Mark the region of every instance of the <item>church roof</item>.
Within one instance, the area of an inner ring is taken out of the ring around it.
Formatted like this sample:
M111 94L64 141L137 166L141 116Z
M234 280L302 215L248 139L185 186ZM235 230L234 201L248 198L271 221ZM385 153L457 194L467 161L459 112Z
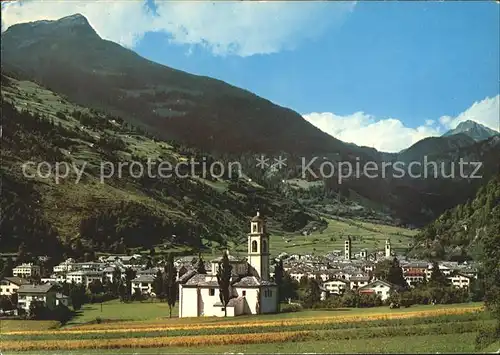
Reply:
M218 287L218 283L216 277L207 275L205 274L194 274L185 284L188 286L213 286Z
M228 258L230 262L235 263L241 262L245 262L247 260L244 258L238 258L232 255L228 255ZM221 262L223 257L224 256L221 256L217 258L211 260L212 264L214 262Z
M275 282L262 280L255 276L249 276L241 278L238 282L237 282L233 284L233 287L249 287L268 286L274 286L277 284L273 283Z
M259 215L254 216L251 220L253 222L262 222L263 220L263 218Z

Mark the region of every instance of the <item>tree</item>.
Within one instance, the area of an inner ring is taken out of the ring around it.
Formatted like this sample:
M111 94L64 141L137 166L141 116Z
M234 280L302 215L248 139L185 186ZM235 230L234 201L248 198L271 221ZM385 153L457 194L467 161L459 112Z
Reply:
M29 312L29 318L33 320L38 320L43 319L46 314L47 309L44 302L35 300L30 303Z
M167 259L165 267L165 287L166 285L165 291L167 300L169 307L169 317L172 318L172 309L175 305L177 296L177 284L176 279L177 275L177 271L174 265L174 261L173 254L169 252Z
M305 307L309 308L320 302L321 298L321 292L319 284L317 280L315 279L310 279L309 283L308 284L308 288L305 295L304 302Z
M226 308L231 298L230 284L231 280L232 272L232 264L231 266L226 250L223 254L221 262L219 262L219 266L217 272L217 279L219 287L220 300L223 305L224 309L225 317L227 316L227 310Z
M406 289L408 288L408 285L404 277L403 272L403 271L397 258L394 258L390 267L388 270L387 277L387 281L391 283L402 287Z
M131 299L132 291L131 287L132 283L132 280L135 279L136 275L136 271L131 268L127 268L125 271L125 275L126 299L127 301Z
M386 259L376 263L374 271L374 276L376 279L383 280L387 280L389 272L389 269L392 267L393 261L388 259Z
M2 275L2 277L10 277L14 274L12 274L14 266L14 264L12 258L8 257L3 266Z
M277 302L277 310L279 313L280 309L280 304L283 299L282 300L283 294L283 281L284 275L283 262L281 258L275 263L274 274L274 281L277 285L277 292L278 294L276 298Z
M498 232L500 229L500 206L497 206L491 214L492 218L497 218L491 224L483 237L484 253L482 259L482 274L484 275L485 295L485 306L497 321L496 327L493 330L487 329L481 331L476 339L476 344L478 348L484 348L500 338L500 235ZM500 188L500 182L497 188Z
M104 289L102 284L100 280L94 280L89 284L88 288L92 295L103 293Z
M160 301L162 301L164 297L165 291L164 293L163 282L163 274L161 270L158 270L157 274L156 274L152 284L152 289L158 299L159 297Z
M83 284L77 284L73 283L70 285L70 289L69 296L70 296L73 307L74 310L78 310L82 308L81 307L85 302L85 288Z
M196 270L198 274L207 274L204 261L201 255L200 253L196 264Z
M118 296L119 294L119 288L122 281L122 273L119 267L116 266L113 271L112 276L111 291L114 296Z
M153 268L154 265L151 257L148 257L147 260L145 267L146 270Z
M18 263L22 263L26 262L28 258L26 248L26 244L23 242L21 242L18 248L17 256L16 261Z
M298 292L299 286L298 282L294 279L287 273L285 271L282 283L281 292L281 299L284 300L290 299L289 300L298 298Z
M429 282L430 285L435 286L446 286L450 283L446 277L442 272L439 267L439 265L437 261L433 261L432 264L432 270Z

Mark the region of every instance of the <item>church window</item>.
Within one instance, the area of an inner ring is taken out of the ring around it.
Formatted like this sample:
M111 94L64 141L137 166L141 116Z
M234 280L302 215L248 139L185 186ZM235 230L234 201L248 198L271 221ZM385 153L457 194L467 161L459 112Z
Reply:
M251 246L252 244L252 252L257 252L257 241L253 240L255 241L252 241Z
M215 294L215 289L211 288L209 290L209 296L214 296Z
M257 233L257 224L254 223L252 226L252 233Z
M264 239L262 242L262 251L263 253L267 252L267 243Z
M246 290L245 290L243 291L242 292L242 296L246 296Z

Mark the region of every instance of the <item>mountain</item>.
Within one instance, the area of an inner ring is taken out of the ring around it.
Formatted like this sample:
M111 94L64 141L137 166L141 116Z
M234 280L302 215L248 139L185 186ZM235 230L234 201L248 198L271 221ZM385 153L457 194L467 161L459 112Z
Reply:
M458 133L450 136L424 138L398 154L397 159L404 162L419 161L423 156L429 156L433 154L446 152L456 150L473 145L477 141L466 134L462 133Z
M500 134L499 132L491 129L483 125L471 120L466 121L462 122L454 129L450 130L443 135L443 137L448 137L453 136L459 134L464 134L468 136L476 141L484 140Z
M92 115L108 117L134 127L151 140L164 141L188 158L195 150L215 159L231 159L241 161L246 175L268 191L288 190L286 200L306 202L311 206L358 216L360 208L364 217L387 219L419 226L434 218L445 210L472 197L481 182L464 179L394 179L381 177L373 178L364 175L337 184L337 174L327 178L309 181L301 176L301 157L320 157L314 166L317 172L323 162L349 161L353 167L358 163L374 162L378 165L400 158L406 162L423 160L424 156L430 155L445 163L458 162L463 155L469 159L484 159L488 161L487 172L495 171L500 150L494 141L488 140L475 143L470 137L462 135L425 140L416 144L400 154L381 153L374 149L345 143L328 135L307 122L298 113L275 104L250 92L215 79L190 74L152 62L117 44L100 38L83 16L77 14L54 21L39 21L10 26L1 36L2 71L21 80L36 82L43 90L47 89L62 100L101 113ZM288 166L279 171L270 167L266 170L255 168L255 155L263 153L286 156ZM298 178L303 183L319 183L319 187L300 189L286 189L281 182ZM46 99L36 96L42 103ZM93 122L93 117L83 122ZM98 128L96 135L102 134Z
M431 257L448 258L454 260L461 261L472 258L476 258L483 254L482 247L483 240L489 236L497 238L499 234L498 226L500 222L500 174L492 179L478 190L474 198L466 202L446 211L439 217L420 232L416 237L415 246L410 254L422 257Z
M208 151L231 152L291 152L301 154L310 153L351 152L355 149L319 130L294 111L277 105L252 93L215 79L190 74L152 62L117 44L100 38L82 15L77 14L54 21L41 21L12 25L1 36L2 67L23 79L32 80L82 105L104 111L123 118L135 125L141 126L161 139L174 139Z
M185 251L223 247L232 243L239 244L246 234L248 221L258 208L268 219L271 233L298 232L310 222L320 222L319 214L276 191L263 187L245 177L203 173L202 167L180 166L192 158L200 162L200 151L158 140L125 122L120 118L74 104L63 97L32 82L19 80L2 74L1 86L2 104L2 141L0 173L2 192L2 217L0 221L0 242L2 252L15 252L20 245L24 245L27 251L61 257L76 250L108 252L123 252L127 249L144 250L155 247L165 250ZM179 175L159 176L158 165L151 165L151 173L138 174L138 169L131 170L131 163L142 164L143 170L148 167L148 158L181 167ZM51 166L37 174L37 163ZM67 177L57 179L56 163L62 166L59 172ZM26 169L24 174L22 165L26 162L32 162ZM79 179L75 167L82 172ZM203 155L208 162L213 158ZM118 164L126 164L120 170Z

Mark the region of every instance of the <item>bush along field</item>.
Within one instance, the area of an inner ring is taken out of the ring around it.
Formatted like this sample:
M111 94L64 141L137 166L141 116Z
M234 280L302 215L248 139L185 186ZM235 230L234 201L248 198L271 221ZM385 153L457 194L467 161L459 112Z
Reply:
M459 306L434 309L428 306L425 310L411 311L372 312L323 316L312 317L309 312L297 312L295 318L266 318L225 320L221 322L205 322L195 319L190 323L125 322L119 323L82 325L55 330L13 331L1 332L2 351L51 351L97 349L122 349L177 347L190 347L192 351L199 352L208 351L205 347L228 345L270 344L266 351L274 352L273 345L285 342L321 342L334 340L387 339L402 336L417 336L476 333L483 329L494 327L494 320L479 306Z

